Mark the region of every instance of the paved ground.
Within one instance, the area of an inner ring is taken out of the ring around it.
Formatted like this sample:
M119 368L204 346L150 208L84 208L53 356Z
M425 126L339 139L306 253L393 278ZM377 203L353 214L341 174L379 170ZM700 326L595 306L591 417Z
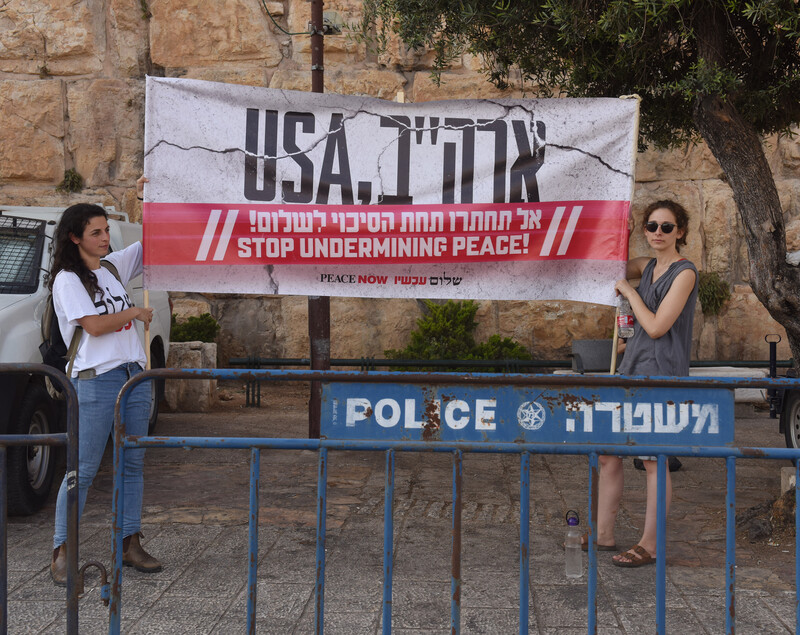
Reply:
M245 631L249 451L160 449L147 451L144 544L166 565L160 574L145 575L125 568L122 611L124 633L239 633ZM257 629L264 633L308 633L313 631L315 544L316 453L274 450L261 455L262 493L260 514ZM376 453L336 452L330 458L325 633L380 633L383 521L384 457ZM397 455L393 633L444 633L449 631L451 458L428 453ZM518 633L518 459L510 456L466 455L464 465L462 630L466 633ZM686 458L682 470L674 474L675 499L668 523L667 632L724 633L724 461ZM530 629L532 633L586 633L586 579L566 580L562 545L566 509L586 509L588 471L585 457L537 456L533 458L532 487ZM53 503L36 516L9 520L9 633L65 633L65 591L52 585L49 574ZM794 564L792 539L751 542L741 535L737 542L737 633L794 633ZM158 432L165 435L236 436L306 436L305 387L265 388L261 409L244 408L240 392L209 414L162 414ZM627 570L611 566L609 553L600 553L598 621L600 633L653 632L655 621L655 567ZM94 558L110 565L110 458L108 453L89 498L81 529L81 562ZM781 461L741 460L737 466L737 510L742 511L779 495ZM626 461L626 488L617 539L620 546L631 546L639 534L644 512L644 475ZM764 413L741 408L735 425L738 446L783 446L776 423ZM80 610L80 633L107 633L108 613L99 598L99 577L90 577Z

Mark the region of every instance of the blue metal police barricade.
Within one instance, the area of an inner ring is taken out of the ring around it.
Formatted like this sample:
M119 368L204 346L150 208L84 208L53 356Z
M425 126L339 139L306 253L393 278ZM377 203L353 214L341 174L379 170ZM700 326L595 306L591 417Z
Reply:
M800 451L780 448L734 448L734 388L797 387L799 380L675 378L568 375L521 375L280 370L157 370L139 374L124 386L117 404L114 461L114 516L112 564L112 586L109 633L119 633L121 608L122 501L124 450L137 447L163 447L251 449L251 459L247 633L255 633L258 520L259 456L262 449L318 449L318 470L315 617L315 633L323 633L326 524L327 455L329 450L384 451L386 455L382 621L384 633L391 633L393 558L394 454L398 451L437 451L453 455L451 583L451 632L460 634L462 471L463 452L520 454L519 633L528 633L530 486L530 454L585 454L589 460L589 516L588 633L597 632L597 584L596 519L593 514L599 455L657 455L656 632L665 633L666 561L666 456L696 456L725 458L727 467L726 522L726 632L735 632L735 463L737 458L799 459ZM324 382L320 439L172 437L127 437L119 415L134 384L158 378L317 381ZM798 594L796 621L800 625L800 598Z
M31 446L38 445L57 446L66 445L66 471L68 480L67 501L67 634L78 635L78 548L79 540L78 497L78 404L76 391L65 374L48 365L40 364L21 363L17 364L0 364L0 374L33 374L45 376L64 394L66 409L66 433L58 433L27 435L0 435L0 531L3 535L0 539L0 634L6 635L8 627L7 601L8 597L7 574L7 488L8 484L7 451L8 446Z

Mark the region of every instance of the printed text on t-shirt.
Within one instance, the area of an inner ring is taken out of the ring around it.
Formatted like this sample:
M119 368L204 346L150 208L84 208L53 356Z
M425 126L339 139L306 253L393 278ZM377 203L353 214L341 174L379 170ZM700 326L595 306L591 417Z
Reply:
M120 296L115 296L108 287L105 286L103 296L99 301L94 301L99 315L103 315L117 313L133 306L128 296L125 292ZM134 323L131 321L116 331L129 330Z

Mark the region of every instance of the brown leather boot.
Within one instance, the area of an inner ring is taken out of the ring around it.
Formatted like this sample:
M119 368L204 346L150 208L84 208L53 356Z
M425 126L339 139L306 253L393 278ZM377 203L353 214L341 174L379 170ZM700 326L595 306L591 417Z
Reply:
M66 546L64 542L60 546L53 550L53 555L50 567L51 576L55 585L63 587L67 585L67 569Z
M162 570L162 564L155 558L146 552L142 547L140 541L141 532L138 532L123 539L123 565L132 566L137 570L144 573L154 573Z

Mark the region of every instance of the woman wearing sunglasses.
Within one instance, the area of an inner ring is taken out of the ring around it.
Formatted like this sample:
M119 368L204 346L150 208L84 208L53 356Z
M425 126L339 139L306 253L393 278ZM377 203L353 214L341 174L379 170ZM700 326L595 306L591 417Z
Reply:
M634 315L634 335L628 340L619 372L626 375L688 376L694 312L698 290L698 275L695 266L679 254L679 247L685 245L688 226L688 214L682 206L672 201L662 200L648 206L644 214L643 231L655 257L634 258L627 263L626 279L618 281L615 286L617 293L628 298ZM622 458L618 456L601 456L598 501L598 549L615 551L614 527L623 490L623 475ZM613 564L623 567L638 567L655 562L656 536L657 465L654 457L642 457L646 471L647 499L644 529L639 542L630 549L613 557ZM666 471L667 509L672 497L671 476ZM637 289L627 280L641 279Z

